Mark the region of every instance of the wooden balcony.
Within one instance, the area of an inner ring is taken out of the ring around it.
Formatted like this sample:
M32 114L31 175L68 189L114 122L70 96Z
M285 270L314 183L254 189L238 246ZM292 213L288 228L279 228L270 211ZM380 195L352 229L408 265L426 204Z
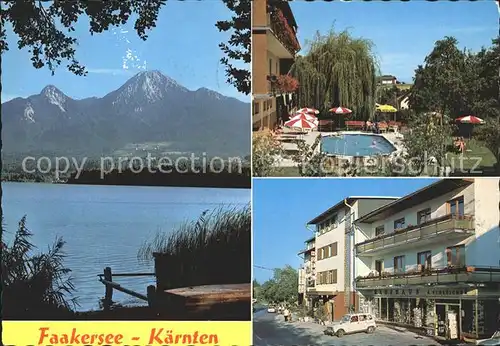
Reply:
M372 288L396 286L409 286L414 285L437 284L464 283L500 283L500 267L485 267L463 266L461 267L449 267L424 271L419 273L415 271L410 271L405 273L393 274L383 274L379 276L375 275L366 277L360 277L356 279L356 284L357 288Z
M441 240L445 240L464 239L475 233L475 227L474 218L470 216L459 216L450 214L429 221L419 225L409 226L405 228L356 244L356 254L359 256L371 256L380 255L386 252L390 252L396 247L400 250L413 247L417 242L420 244L425 242L432 243Z

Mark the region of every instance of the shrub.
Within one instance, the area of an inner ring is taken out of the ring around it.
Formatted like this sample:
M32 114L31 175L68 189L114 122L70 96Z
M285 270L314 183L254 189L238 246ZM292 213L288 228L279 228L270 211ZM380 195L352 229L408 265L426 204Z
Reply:
M252 160L253 176L259 177L263 177L276 175L283 150L280 143L276 140L270 131L259 131L253 133Z
M78 305L76 299L66 297L76 289L69 274L72 271L64 266L65 255L63 249L65 242L58 237L46 253L32 254L35 247L30 241L32 234L26 226L26 215L19 222L18 227L11 244L7 244L2 241L2 280L3 284L2 299L2 313L4 319L55 319L64 318L73 314L73 309ZM4 227L2 222L2 232Z

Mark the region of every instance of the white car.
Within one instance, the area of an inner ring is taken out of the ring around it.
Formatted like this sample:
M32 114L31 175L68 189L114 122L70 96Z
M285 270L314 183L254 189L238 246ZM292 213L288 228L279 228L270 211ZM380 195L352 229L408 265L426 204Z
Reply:
M267 311L269 313L276 313L276 308L273 306L268 306Z
M500 346L500 330L497 330L490 339L487 339L482 341L477 344L479 345L498 346Z
M376 330L376 325L375 320L371 314L360 313L358 314L350 314L343 316L340 322L335 323L332 327L329 327L323 332L327 335L342 337L346 334L361 332L372 333Z

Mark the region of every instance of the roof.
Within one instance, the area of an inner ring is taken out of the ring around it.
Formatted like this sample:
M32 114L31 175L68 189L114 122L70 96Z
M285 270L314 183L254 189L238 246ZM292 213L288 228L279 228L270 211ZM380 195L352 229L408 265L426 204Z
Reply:
M381 75L383 76L379 76L379 78L384 79L396 79L396 77L392 75Z
M334 214L339 210L346 206L344 202L347 202L347 204L352 204L355 200L370 199L399 199L399 197L381 196L350 196L343 199L333 206L311 220L307 224L315 225L324 221Z
M473 179L460 179L449 178L445 179L442 179L390 203L383 206L361 217L354 222L359 223L372 223L386 218L397 213L415 206L423 202L434 198L438 196L443 195L461 187L465 187L473 183Z
M303 254L305 254L309 252L315 251L315 248L309 248L311 249L306 249L302 250L299 252L298 253L299 256Z

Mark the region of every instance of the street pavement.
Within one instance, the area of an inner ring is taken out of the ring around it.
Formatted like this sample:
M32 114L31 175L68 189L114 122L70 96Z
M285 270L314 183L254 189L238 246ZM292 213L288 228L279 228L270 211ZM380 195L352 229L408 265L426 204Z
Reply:
M397 331L384 326L378 325L377 329L373 334L361 333L346 335L341 338L323 335L323 331L327 328L314 322L284 322L284 315L268 314L266 310L255 312L253 322L253 346L284 346L301 345L299 346L314 345L355 346L388 346L409 345L420 346L441 345L432 339L407 331Z

